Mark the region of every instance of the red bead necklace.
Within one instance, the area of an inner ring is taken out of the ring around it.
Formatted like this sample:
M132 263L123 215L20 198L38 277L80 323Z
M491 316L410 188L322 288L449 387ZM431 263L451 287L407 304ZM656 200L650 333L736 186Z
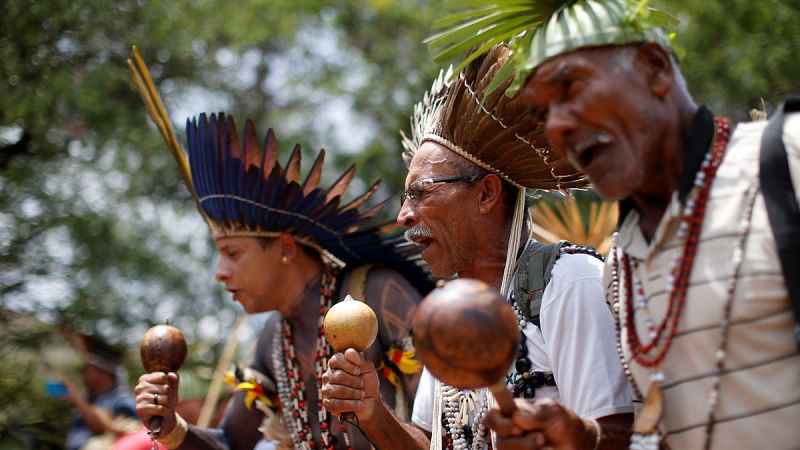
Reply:
M626 314L625 323L626 335L632 356L643 367L656 367L665 357L671 345L679 324L682 310L684 306L706 210L709 194L718 169L723 159L728 142L730 130L730 120L718 117L715 121L715 136L711 151L706 156L695 178L694 188L685 205L677 238L678 242L685 240L682 256L673 261L667 288L670 292L667 312L655 331L650 330L650 341L643 344L636 331L634 318L635 313L631 264L629 257L623 253L621 257L625 281L625 299L624 306ZM648 355L653 350L657 350L655 355Z
M278 379L279 391L284 409L284 419L292 432L292 440L297 448L321 448L333 450L335 446L335 438L330 431L330 417L322 405L321 386L321 377L328 366L328 359L332 353L332 349L324 336L323 323L324 314L332 307L338 272L335 267L327 266L324 273L320 289L320 317L318 325L317 350L317 357L315 361L315 380L317 388L317 402L321 439L321 446L317 446L308 418L308 410L306 402L304 386L294 347L292 328L288 321L282 319L282 331L280 335L280 358L276 358L275 365L283 364L284 370L278 370L286 374L285 381ZM344 427L340 426L348 450L352 450Z

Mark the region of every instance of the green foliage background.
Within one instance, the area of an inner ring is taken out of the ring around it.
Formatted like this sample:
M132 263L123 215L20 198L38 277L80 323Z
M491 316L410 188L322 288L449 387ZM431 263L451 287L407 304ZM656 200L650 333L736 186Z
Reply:
M239 118L252 117L263 135L271 125L284 149L300 141L308 158L322 147L329 151L329 181L353 161L359 163L361 187L380 177L385 183L378 199L400 191L404 174L397 131L407 127L410 110L437 72L422 41L442 7L439 0L243 1L194 0L189 2L68 0L0 1L0 312L0 448L59 448L66 424L64 404L42 397L41 380L56 370L74 370L75 364L55 365L39 356L42 349L64 347L52 325L60 323L82 333L97 334L133 349L146 328L170 315L192 344L186 378L200 395L238 310L213 282L214 257L209 237L154 128L149 124L125 63L132 43L140 46L178 131L189 115L223 109ZM653 1L682 19L678 37L688 53L682 64L689 86L699 102L709 104L716 112L740 120L764 98L769 113L787 93L799 92L800 4L787 0ZM35 317L42 326L10 327L20 316ZM128 363L133 380L139 371L134 350Z

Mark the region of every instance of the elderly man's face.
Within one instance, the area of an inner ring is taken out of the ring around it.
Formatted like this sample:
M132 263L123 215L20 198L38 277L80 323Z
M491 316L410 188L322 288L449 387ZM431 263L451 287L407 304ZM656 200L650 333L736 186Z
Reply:
M567 156L574 165L588 176L600 194L607 198L625 198L638 190L652 175L651 170L658 168L657 159L659 131L653 118L654 108L659 108L649 89L645 65L637 59L637 46L611 46L598 48L587 48L555 57L542 64L526 83L522 94L527 104L537 112L544 123L547 137L556 150Z
M406 195L397 218L398 223L408 228L406 234L409 239L422 246L421 256L429 265L434 276L441 277L449 276L464 270L471 259L470 244L473 239L470 229L471 220L477 215L477 194L473 184L466 182L430 182L430 179L454 178L462 175L452 161L461 157L442 146L432 142L426 142L418 149L411 162L405 183Z

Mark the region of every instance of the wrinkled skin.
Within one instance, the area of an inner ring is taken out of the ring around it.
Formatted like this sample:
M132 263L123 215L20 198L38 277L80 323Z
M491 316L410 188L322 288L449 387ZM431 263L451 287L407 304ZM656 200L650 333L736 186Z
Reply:
M567 156L572 163L589 177L598 192L606 198L620 199L632 196L655 197L669 197L680 174L683 143L681 101L676 101L672 88L675 81L672 62L666 50L654 42L639 45L586 48L551 58L539 66L527 82L522 93L525 102L539 114L544 123L546 136L557 151Z
M502 183L497 175L491 174L472 184L453 183L434 186L416 205L409 201L403 204L397 216L397 223L411 231L419 227L427 228L433 236L410 236L411 240L422 246L421 256L428 264L434 277L447 277L457 273L461 277L482 279L488 273L501 274L505 259L505 247L507 242L508 226L504 213ZM407 190L416 180L463 175L461 167L467 162L464 158L437 143L428 141L422 144L411 161L405 183ZM487 239L486 236L499 236L499 239ZM484 280L491 283L495 280Z

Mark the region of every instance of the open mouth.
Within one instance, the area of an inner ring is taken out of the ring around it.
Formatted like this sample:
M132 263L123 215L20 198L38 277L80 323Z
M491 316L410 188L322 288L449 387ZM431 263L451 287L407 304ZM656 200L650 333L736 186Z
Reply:
M427 247L430 242L434 236L433 232L428 228L417 225L413 227L406 230L404 234L406 240L420 246Z
M416 244L422 247L422 251L426 250L430 245L433 239L429 238L423 238L416 242Z
M408 236L406 241L419 248L423 250L430 244L431 238L424 237L422 236L416 235L414 236Z
M578 157L579 162L582 167L588 167L595 158L600 152L605 145L599 144L584 149Z
M603 134L597 134L599 135L594 135L587 139L577 142L571 146L573 158L579 167L584 168L588 167L595 160L605 147L607 147L612 141L610 136Z

